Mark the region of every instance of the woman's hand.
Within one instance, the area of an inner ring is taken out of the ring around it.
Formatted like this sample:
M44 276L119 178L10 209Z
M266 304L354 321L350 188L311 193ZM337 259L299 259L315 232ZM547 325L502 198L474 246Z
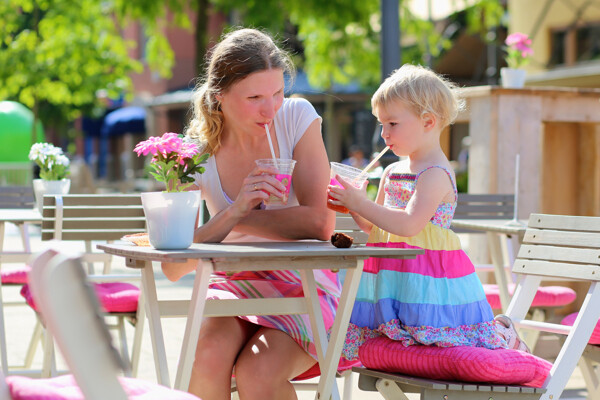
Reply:
M369 201L366 192L366 188L368 185L368 181L364 182L361 188L356 188L348 181L339 175L336 175L336 179L343 185L343 188L333 185L328 185L328 203L334 205L343 206L347 208L351 211L360 214L359 208L365 201Z
M231 206L237 217L242 218L246 217L254 209L255 209L272 194L278 197L282 198L286 188L280 181L274 177L278 174L277 170L271 167L257 166L251 172L243 181L241 188L235 201Z

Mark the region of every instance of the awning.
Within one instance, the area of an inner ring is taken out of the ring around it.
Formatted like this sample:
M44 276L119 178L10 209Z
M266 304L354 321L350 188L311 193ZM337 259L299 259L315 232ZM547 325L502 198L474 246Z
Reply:
M130 106L117 109L106 115L101 130L101 136L106 137L122 135L128 133L145 133L146 131L145 125L146 111L143 107Z

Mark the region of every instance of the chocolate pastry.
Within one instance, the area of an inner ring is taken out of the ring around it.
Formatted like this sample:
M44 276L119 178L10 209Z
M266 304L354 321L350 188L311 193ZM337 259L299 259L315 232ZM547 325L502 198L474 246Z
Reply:
M331 242L335 247L340 248L350 248L353 243L353 238L345 233L335 232L331 237Z

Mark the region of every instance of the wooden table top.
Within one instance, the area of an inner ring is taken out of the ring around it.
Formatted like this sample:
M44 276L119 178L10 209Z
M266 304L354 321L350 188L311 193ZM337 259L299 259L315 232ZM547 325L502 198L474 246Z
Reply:
M419 254L423 254L423 250L415 249L382 248L360 245L347 248L336 248L330 242L308 241L298 241L294 242L266 242L244 243L194 243L190 248L182 250L157 250L151 247L144 247L131 244L98 244L97 248L110 254L142 260L165 261L172 261L190 259L209 259L270 258L292 257L296 258L333 257L364 259L370 257L397 258L414 257Z
M519 220L515 223L515 221L511 219L452 219L452 227L456 228L476 230L478 231L502 233L510 235L515 234L523 234L527 228L527 221Z
M28 209L6 208L0 208L0 222L41 222L42 217L37 209Z

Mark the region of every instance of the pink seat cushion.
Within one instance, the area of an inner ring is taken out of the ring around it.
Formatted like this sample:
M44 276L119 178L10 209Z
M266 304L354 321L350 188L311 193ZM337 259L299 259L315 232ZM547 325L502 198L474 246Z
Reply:
M105 312L136 312L140 291L140 289L134 285L122 282L112 282L108 283L93 283L99 301ZM28 285L24 285L20 292L30 306L37 311L35 304Z
M10 376L5 379L7 383L13 400L85 400L72 375L64 375L59 377L47 379L35 379L27 377L17 376ZM197 397L191 394L170 389L164 386L138 379L126 378L118 378L129 399L144 400L158 399L189 400L198 400Z
M575 300L576 296L576 292L571 288L560 286L540 286L537 291L532 304L532 307L557 307L569 304ZM492 284L483 284L484 290L488 302L493 309L501 309L500 294L498 285ZM515 289L515 284L509 284L509 293L512 295Z
M600 321L598 321L593 331L589 341L588 343L591 344L596 344L596 345L600 344ZM561 322L561 324L571 326L573 325L578 314L579 313L575 312L566 316Z
M405 346L400 342L392 340L386 337L378 337L369 340L359 348L359 358L365 367L385 371L432 379L466 382L482 382L509 385L520 385L536 387L541 387L545 380L552 366L549 362L526 352L509 349L500 349L492 350L476 347L467 347Z
M9 268L4 268L0 271L0 275L2 284L26 284L29 271L32 269L26 265L22 266Z

